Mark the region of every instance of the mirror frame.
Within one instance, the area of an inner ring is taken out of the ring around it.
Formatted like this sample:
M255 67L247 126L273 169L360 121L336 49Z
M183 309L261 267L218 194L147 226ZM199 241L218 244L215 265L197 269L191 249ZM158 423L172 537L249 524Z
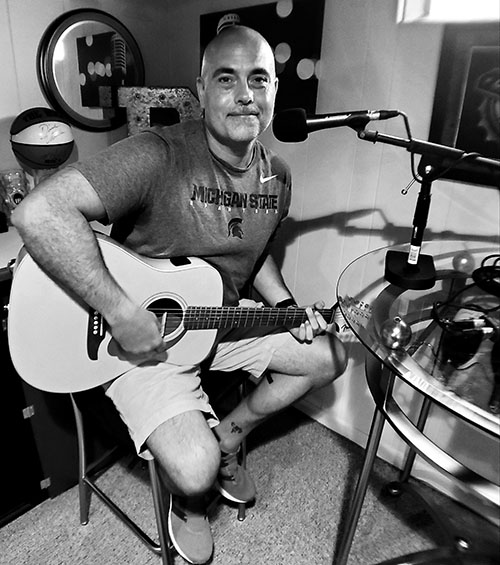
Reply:
M58 41L65 32L73 25L84 21L100 23L108 26L123 38L133 58L135 65L135 76L127 82L127 86L144 86L145 77L144 64L140 50L135 40L127 28L115 18L100 10L79 9L65 13L52 22L43 35L38 47L37 56L37 74L39 83L47 102L73 125L87 131L100 132L107 131L118 128L126 123L126 109L114 108L106 108L111 115L102 119L89 118L81 113L67 102L58 86L54 70L54 55Z

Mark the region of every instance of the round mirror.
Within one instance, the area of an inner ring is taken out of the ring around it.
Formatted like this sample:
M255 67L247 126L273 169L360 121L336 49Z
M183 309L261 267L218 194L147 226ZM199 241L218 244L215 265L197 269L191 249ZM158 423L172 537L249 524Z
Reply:
M130 33L121 23L111 16L101 11L81 9L66 13L52 23L44 34L38 48L37 59L37 73L42 90L48 102L74 125L87 131L105 131L117 128L126 122L126 112L124 108L117 108L116 89L120 86L144 86L144 66L139 47Z

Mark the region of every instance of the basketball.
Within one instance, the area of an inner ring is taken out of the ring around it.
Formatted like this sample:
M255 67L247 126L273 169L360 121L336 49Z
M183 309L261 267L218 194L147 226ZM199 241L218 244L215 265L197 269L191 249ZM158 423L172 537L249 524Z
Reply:
M37 107L26 110L16 117L11 126L10 133L11 144L13 152L20 164L30 169L51 169L59 167L68 159L72 151L74 144L73 134L69 123L58 115L53 109Z

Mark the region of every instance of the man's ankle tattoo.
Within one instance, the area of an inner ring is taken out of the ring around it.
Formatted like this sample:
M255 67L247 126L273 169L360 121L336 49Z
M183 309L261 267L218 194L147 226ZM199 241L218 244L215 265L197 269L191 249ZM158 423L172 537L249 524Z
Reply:
M243 429L234 422L231 422L231 433L237 434L241 434L243 430L241 430Z

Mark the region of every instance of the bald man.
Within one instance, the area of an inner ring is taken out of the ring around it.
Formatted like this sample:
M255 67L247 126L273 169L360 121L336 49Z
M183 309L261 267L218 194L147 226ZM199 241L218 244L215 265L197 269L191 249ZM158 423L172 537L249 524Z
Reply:
M205 494L215 485L226 499L245 503L255 498L255 486L247 471L239 466L237 455L242 440L259 424L313 390L329 384L344 371L346 361L343 346L317 310L320 302L306 308L308 320L297 328L220 330L209 358L211 369L229 371L241 368L249 372L259 384L225 419L219 422L201 385L199 365L178 366L168 362L168 347L162 337L157 317L128 296L105 266L89 222L95 220L112 225L111 237L143 256L158 258L198 256L217 269L223 281L223 305L231 306L256 304L241 295L248 281L268 305L293 308L296 304L267 247L287 214L291 196L290 168L256 139L271 123L278 84L272 48L258 32L243 26L226 27L206 48L196 88L203 111L203 120L187 121L168 127L156 127L116 143L99 154L66 167L39 185L14 212L12 219L29 252L45 271L103 315L112 336L130 358L144 361L104 386L127 426L138 453L145 458L156 457L170 495L168 523L173 545L188 563L206 563L213 553L213 542L205 510ZM204 284L195 278L193 284Z

